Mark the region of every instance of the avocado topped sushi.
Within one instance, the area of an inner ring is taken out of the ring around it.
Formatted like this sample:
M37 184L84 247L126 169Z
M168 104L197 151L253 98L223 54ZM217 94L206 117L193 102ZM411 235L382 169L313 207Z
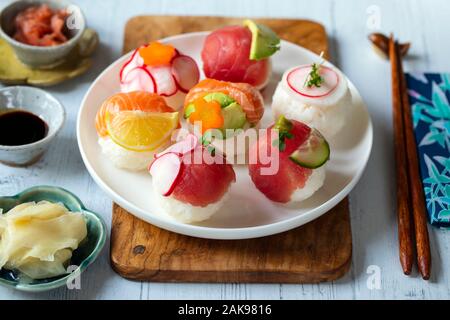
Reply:
M243 25L226 26L218 29L210 33L205 40L201 55L203 63L203 69L206 77L223 81L247 83L259 89L263 88L267 85L271 72L271 66L270 57L278 51L280 47L280 39L271 29L264 25L255 22L251 20L245 20Z
M230 158L239 154L244 155L248 152L248 147L242 139L249 129L257 127L264 113L264 103L263 98L260 92L250 85L246 83L235 83L222 81L211 79L205 79L200 82L190 90L185 99L184 116L192 131L204 136L204 141L211 143L220 151L225 154Z

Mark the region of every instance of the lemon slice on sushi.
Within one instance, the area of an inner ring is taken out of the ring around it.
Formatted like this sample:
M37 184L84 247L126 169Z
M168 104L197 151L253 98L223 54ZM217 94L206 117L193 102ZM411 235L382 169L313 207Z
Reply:
M166 142L171 136L173 130L177 128L179 121L179 116L178 112L168 113L133 111L123 111L113 115L107 113L105 119L109 136L115 143L126 149L138 152L152 151L156 149Z

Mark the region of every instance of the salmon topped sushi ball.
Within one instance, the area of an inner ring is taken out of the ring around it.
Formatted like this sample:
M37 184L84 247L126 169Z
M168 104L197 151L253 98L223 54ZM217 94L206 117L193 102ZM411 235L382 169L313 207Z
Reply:
M264 102L261 93L252 86L246 83L237 83L221 81L213 79L205 79L200 82L190 90L185 99L184 116L188 123L191 130L203 135L204 142L209 141L219 150L230 158L239 154L244 155L249 151L244 137L248 130L258 127L260 121L264 113Z
M178 113L168 106L164 99L157 94L140 91L135 91L128 93L118 93L105 100L99 109L96 115L95 124L96 130L99 137L98 141L103 153L116 167L129 170L136 171L144 170L152 160L154 154L167 147L171 142L171 136L174 130L179 127L179 120Z

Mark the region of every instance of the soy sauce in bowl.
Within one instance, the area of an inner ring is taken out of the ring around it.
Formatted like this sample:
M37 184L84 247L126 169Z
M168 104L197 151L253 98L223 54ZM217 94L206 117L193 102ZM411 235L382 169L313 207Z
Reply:
M27 111L14 109L0 113L0 145L7 146L19 146L34 143L46 137L48 133L48 126L46 122L36 115Z

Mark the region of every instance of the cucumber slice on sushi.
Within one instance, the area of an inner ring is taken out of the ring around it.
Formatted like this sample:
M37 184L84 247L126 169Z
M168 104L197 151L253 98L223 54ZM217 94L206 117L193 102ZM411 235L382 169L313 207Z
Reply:
M327 141L319 131L315 129L312 129L310 135L307 140L294 151L289 157L293 161L297 164L303 167L311 169L316 169L322 166L329 160L330 156L330 147Z

